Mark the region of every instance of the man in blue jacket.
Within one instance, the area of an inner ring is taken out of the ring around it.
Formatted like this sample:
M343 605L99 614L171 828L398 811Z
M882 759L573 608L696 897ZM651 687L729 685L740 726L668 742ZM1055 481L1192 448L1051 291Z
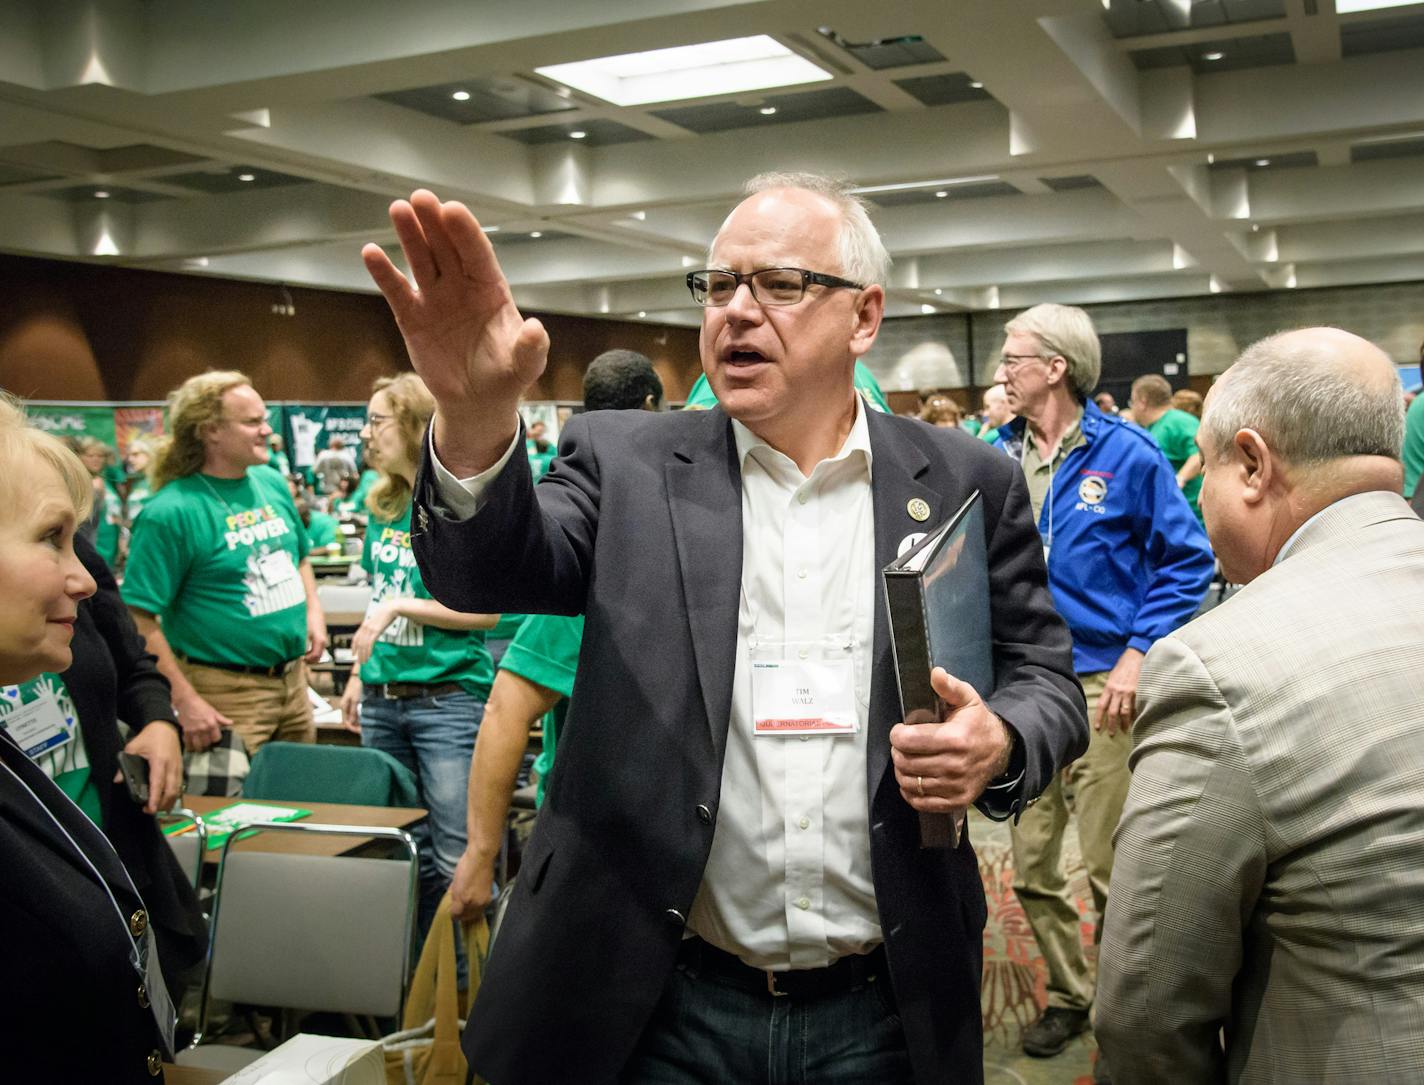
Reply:
M1088 752L1049 787L1013 830L1016 891L1048 966L1048 1008L1023 1034L1024 1051L1040 1057L1055 1055L1088 1026L1093 990L1079 935L1079 918L1061 867L1062 842L1070 812L1076 815L1082 852L1098 916L1103 916L1112 865L1112 839L1130 782L1127 764L1139 669L1149 647L1192 617L1208 585L1215 562L1207 539L1179 489L1169 462L1147 432L1099 409L1087 396L1100 378L1100 344L1089 316L1079 308L1041 303L1010 321L994 382L1003 384L1016 420L1001 429L998 445L1022 463L1045 551L1051 594L1073 637L1074 667L1084 688L1093 727ZM1066 781L1075 797L1071 812L1064 795ZM1098 1081L1107 1080L1106 1066L1099 1066Z

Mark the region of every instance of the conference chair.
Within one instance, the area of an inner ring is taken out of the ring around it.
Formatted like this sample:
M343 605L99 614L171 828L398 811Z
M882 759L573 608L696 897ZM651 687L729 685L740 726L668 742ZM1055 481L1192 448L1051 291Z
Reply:
M169 823L191 823L192 829L174 834L165 834L165 839L195 890L201 888L204 855L206 851L208 833L206 825L200 815L188 808L176 807L168 811L160 811L157 816L161 828L166 828Z
M242 798L295 802L320 802L392 807L418 807L420 803L415 777L406 767L388 753L373 748L285 742L268 742L253 757L249 773L243 784Z
M323 1011L368 1019L398 1017L408 984L418 885L417 847L408 833L395 828L301 823L255 823L239 827L223 844L213 901L208 960L203 983L197 1032L190 1047L178 1055L178 1064L230 1070L255 1060L264 1052L202 1043L208 1029L212 1000L309 1012ZM260 840L263 848L275 846L273 833L362 837L385 841L398 858L374 858L286 853L252 846ZM366 1029L374 1038L381 1031L372 1020Z

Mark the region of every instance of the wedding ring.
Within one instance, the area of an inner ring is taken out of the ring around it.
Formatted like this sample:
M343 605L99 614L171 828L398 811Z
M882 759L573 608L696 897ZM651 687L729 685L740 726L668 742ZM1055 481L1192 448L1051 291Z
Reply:
M924 798L925 794L923 784L923 776L917 776L917 783L919 796Z

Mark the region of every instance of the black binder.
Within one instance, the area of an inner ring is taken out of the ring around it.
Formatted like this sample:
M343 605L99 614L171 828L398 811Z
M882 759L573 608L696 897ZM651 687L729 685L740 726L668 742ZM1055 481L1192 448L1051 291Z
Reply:
M922 541L882 570L903 719L913 724L940 720L942 704L930 684L930 670L937 665L972 686L986 699L994 689L994 676L987 554L981 497L976 489L955 514L930 531ZM920 813L922 847L958 847L960 819L957 815Z

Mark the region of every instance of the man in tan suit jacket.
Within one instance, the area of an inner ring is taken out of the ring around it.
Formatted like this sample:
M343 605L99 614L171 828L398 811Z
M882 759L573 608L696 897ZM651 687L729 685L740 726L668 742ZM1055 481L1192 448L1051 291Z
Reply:
M1400 385L1392 361L1365 341L1336 329L1309 329L1271 337L1249 348L1209 394L1199 438L1207 471L1201 502L1207 529L1229 580L1248 585L1226 603L1153 646L1141 677L1130 790L1115 840L1116 858L1101 950L1097 1034L1115 1085L1212 1082L1397 1083L1424 1081L1424 678L1417 661L1424 638L1424 526L1400 496L1403 413Z

